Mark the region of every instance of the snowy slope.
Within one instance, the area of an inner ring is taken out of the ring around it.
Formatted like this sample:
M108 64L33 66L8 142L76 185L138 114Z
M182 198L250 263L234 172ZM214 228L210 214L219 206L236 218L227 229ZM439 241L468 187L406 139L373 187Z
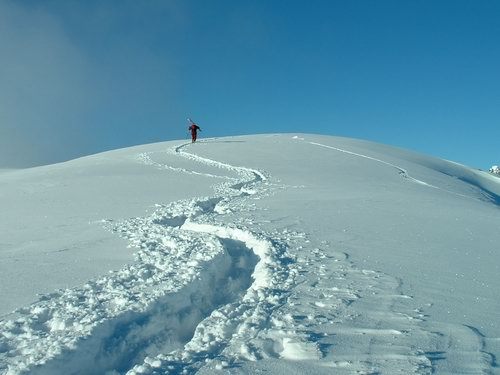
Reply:
M374 143L337 137L305 135L265 135L208 139L192 145L181 141L147 145L104 153L56 165L0 173L0 203L2 207L0 250L0 373L65 374L259 373L291 374L352 373L500 373L496 359L500 354L499 248L500 184L498 178L457 164Z

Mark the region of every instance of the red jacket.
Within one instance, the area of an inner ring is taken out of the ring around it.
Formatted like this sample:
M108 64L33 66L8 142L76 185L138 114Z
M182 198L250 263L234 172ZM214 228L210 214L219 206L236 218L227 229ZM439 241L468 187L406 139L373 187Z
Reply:
M196 133L199 129L201 132L201 128L195 124L193 124L187 129L191 131L191 133Z

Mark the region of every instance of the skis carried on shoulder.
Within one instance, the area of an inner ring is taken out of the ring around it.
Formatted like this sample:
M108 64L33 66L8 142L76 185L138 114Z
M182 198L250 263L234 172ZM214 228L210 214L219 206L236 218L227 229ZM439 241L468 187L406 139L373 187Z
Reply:
M188 117L187 120L190 124L189 128L188 128L191 133L192 139L192 143L196 142L197 136L197 131L201 131L201 129L192 119Z

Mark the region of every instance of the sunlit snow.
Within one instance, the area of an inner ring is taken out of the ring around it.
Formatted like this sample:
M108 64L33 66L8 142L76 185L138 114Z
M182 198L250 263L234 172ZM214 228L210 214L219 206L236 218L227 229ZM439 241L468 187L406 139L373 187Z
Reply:
M497 361L500 355L500 268L500 179L490 174L455 163L375 143L345 138L302 134L208 138L193 144L182 141L164 142L108 152L45 167L5 171L0 174L1 233L0 246L0 372L4 374L243 374L264 372L275 374L363 374L500 373Z

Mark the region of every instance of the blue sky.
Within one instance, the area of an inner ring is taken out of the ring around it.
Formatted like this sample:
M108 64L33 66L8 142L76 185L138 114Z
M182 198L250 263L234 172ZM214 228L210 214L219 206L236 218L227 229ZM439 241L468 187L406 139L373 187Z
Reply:
M500 161L500 2L493 0L343 0L296 1L292 0L178 0L122 1L72 0L22 1L0 0L0 167L18 167L55 162L105 150L158 141L187 138L186 118L191 117L201 125L205 137L256 133L309 132L360 138L403 147L485 169Z

